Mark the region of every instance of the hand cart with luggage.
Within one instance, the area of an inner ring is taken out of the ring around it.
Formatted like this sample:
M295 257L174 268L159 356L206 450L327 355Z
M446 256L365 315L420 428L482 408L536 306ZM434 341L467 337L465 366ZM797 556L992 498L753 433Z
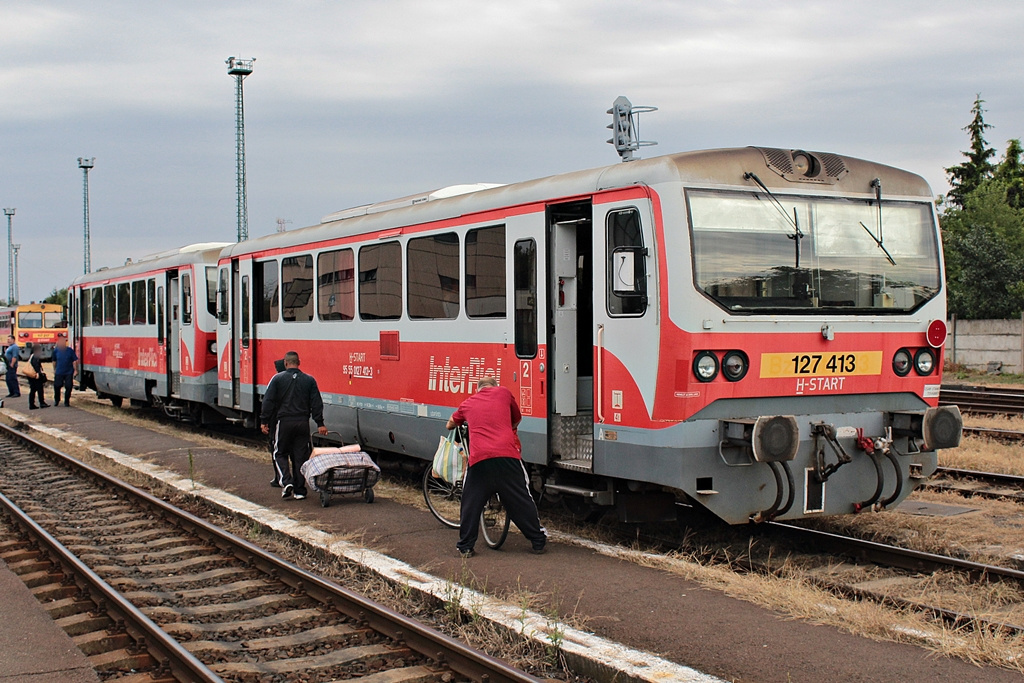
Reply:
M358 444L346 446L314 447L309 460L301 466L301 472L310 488L319 494L322 507L329 507L332 496L341 495L361 494L366 503L372 503L374 499L373 488L380 479L380 468Z

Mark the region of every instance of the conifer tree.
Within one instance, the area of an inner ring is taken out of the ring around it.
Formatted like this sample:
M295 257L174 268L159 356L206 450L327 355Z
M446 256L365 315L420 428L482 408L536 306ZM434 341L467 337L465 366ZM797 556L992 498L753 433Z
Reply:
M984 121L983 101L979 92L971 109L972 121L961 130L968 132L970 140L970 150L962 154L968 159L957 166L945 168L951 188L947 196L949 203L960 209L965 208L965 198L985 180L991 177L994 169L990 159L995 154L995 150L989 146L984 137L985 131L993 127Z

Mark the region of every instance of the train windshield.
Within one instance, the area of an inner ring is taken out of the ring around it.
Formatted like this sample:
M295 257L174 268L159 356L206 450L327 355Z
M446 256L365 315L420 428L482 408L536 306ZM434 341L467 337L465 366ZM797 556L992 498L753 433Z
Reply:
M44 312L44 326L48 329L63 328L67 326L62 313L54 311Z
M30 311L26 312L18 312L18 327L25 329L41 329L42 327L43 315L41 311Z
M769 196L759 193L692 191L687 193L693 235L695 280L698 288L730 311L816 313L825 310L842 313L894 313L912 310L936 295L940 288L939 254L931 204L924 202L883 201L880 213L876 201L818 197Z

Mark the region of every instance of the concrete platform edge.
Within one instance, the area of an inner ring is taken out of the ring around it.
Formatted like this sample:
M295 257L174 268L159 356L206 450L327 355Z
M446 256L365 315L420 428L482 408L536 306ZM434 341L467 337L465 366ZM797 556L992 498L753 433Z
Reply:
M92 444L86 439L63 430L32 422L23 414L7 410L8 418L28 429L91 452L128 468L151 480L204 500L223 511L262 525L308 546L360 565L389 581L408 586L419 593L445 602L457 600L463 609L488 620L500 627L529 638L542 646L549 647L557 642L561 654L574 671L602 681L621 683L664 683L669 680L684 683L724 683L721 679L577 629L533 611L527 611L472 589L461 587L455 588L451 582L424 572L404 562L347 541L337 541L327 532L299 522L222 490L207 486L113 449ZM552 539L575 544L580 540L552 533ZM593 543L595 551L607 554L610 550Z

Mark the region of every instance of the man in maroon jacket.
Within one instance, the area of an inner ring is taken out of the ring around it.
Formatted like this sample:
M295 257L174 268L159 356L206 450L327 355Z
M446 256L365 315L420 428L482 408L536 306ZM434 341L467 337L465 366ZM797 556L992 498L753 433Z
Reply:
M447 422L448 430L467 423L470 430L469 468L465 480L461 503L460 538L456 547L463 557L472 557L479 531L480 517L490 496L497 492L510 518L532 544L532 553L539 554L546 552L547 533L540 524L536 505L529 491L529 479L521 459L520 443L515 430L523 416L510 390L499 386L495 378L488 376L479 380L477 392L465 400Z

